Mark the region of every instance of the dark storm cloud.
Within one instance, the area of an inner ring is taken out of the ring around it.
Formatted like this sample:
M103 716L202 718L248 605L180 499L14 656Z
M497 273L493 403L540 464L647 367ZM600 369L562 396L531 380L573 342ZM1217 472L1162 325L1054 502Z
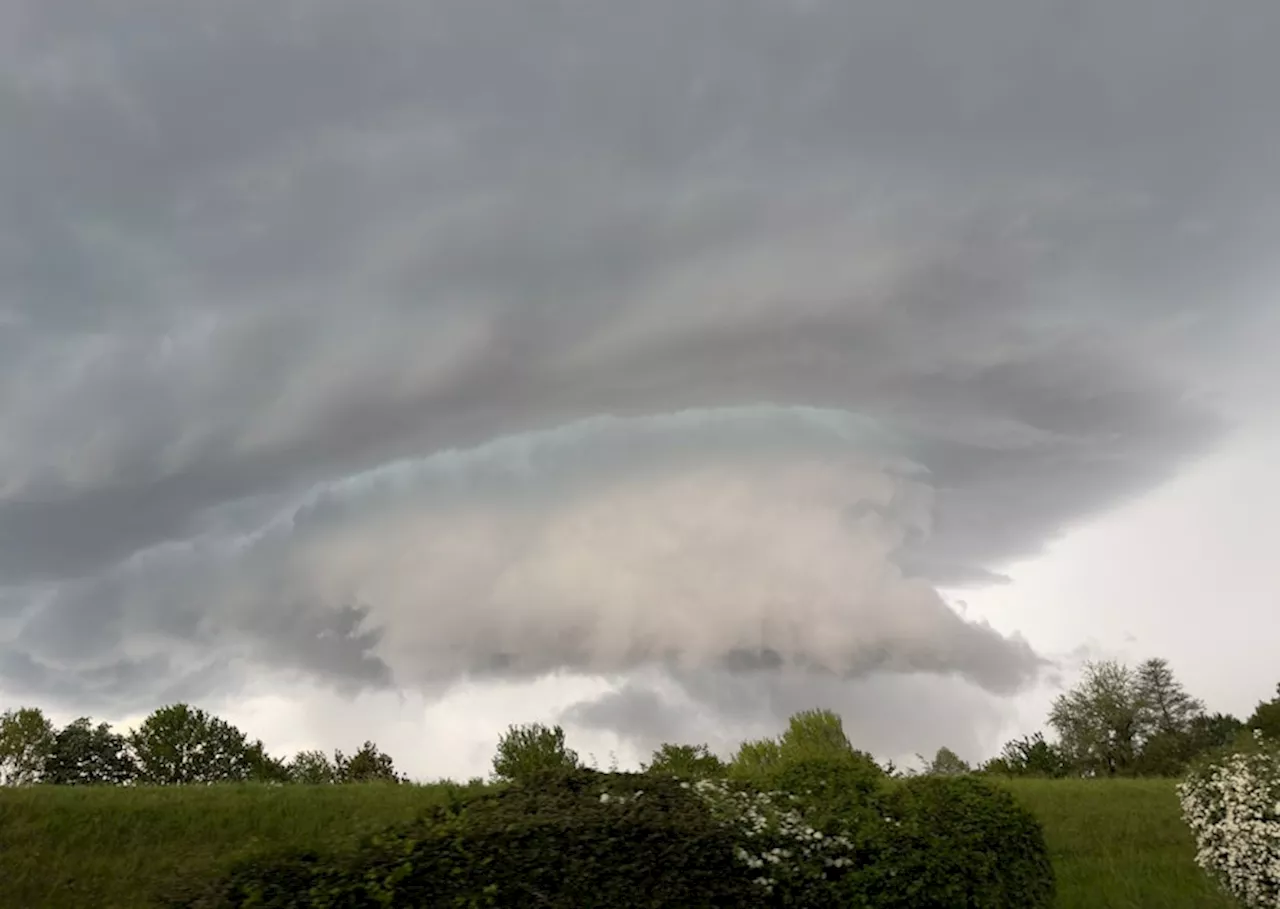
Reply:
M1280 68L1270 45L1280 10L1268 3L1115 2L497 3L27 3L0 10L0 603L17 622L4 664L53 691L86 690L86 670L171 641L353 685L430 684L465 671L539 672L565 665L616 670L663 657L661 640L627 641L626 624L600 620L632 595L602 580L578 611L546 602L591 563L576 522L589 513L624 525L601 563L616 573L669 522L708 574L723 570L734 522L777 515L776 497L818 485L832 501L788 517L838 563L841 540L890 587L849 608L892 613L907 598L928 623L871 635L886 667L963 674L993 691L1018 687L1037 665L1023 644L957 619L924 584L984 583L1074 522L1160 483L1230 427L1216 377L1255 323L1280 213L1271 179L1280 133L1272 96ZM766 411L758 435L739 439L741 419L666 426L647 474L644 421L553 448L555 462L441 476L437 452L483 461L491 438L552 430L605 412L625 417L765 404L854 413L901 443L896 454L920 470L909 482L856 452L864 437L832 450L818 434L773 451L781 481L728 504L679 493L682 471L728 490L786 423ZM390 501L343 480L404 458L429 465L396 489L424 504L423 532ZM497 623L536 609L562 622L508 641ZM644 590L732 617L731 605L671 583ZM753 575L762 585L836 570L817 561ZM742 649L733 621L698 654L714 662ZM337 519L306 510L308 491L343 490ZM481 568L528 584L525 595L476 587ZM842 510L890 517L849 530L831 517ZM879 664L851 651L832 659L851 674ZM402 534L428 555L388 562ZM413 665L432 630L440 646L434 666ZM812 639L785 640L788 658L813 658ZM526 496L549 474L563 498ZM642 481L666 512L645 512ZM837 598L813 591L831 621ZM834 463L864 474L843 486ZM685 528L675 503L706 522ZM698 573L653 561L681 581ZM470 540L461 556L439 540Z

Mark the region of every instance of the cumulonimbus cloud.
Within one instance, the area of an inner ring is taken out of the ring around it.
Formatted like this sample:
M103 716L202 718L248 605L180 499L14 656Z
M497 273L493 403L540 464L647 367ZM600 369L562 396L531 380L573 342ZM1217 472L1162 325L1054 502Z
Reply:
M236 660L343 685L441 687L462 676L522 678L559 668L611 675L657 664L685 681L798 669L816 676L954 674L995 693L1026 685L1040 661L1022 642L960 617L938 597L938 586L986 583L1079 520L1153 487L1214 444L1230 421L1225 376L1249 373L1235 354L1260 322L1256 290L1270 266L1280 209L1273 187L1276 7L1234 6L1231 16L1180 0L1056 7L1000 0L930 10L849 2L621 3L549 12L468 2L313 4L292 11L209 2L185 6L11 3L0 16L6 150L0 165L0 443L0 686L83 701L227 687Z

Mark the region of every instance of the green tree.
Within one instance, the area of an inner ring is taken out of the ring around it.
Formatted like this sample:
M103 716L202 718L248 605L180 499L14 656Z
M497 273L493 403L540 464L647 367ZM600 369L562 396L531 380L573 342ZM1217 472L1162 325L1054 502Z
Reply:
M38 782L41 778L55 738L54 727L39 708L28 707L7 711L0 716L0 780L5 785L28 785Z
M340 751L335 751L333 766L335 778L344 783L381 781L400 783L403 779L396 772L392 758L379 750L372 741L366 741L359 750L347 757Z
M1175 677L1166 660L1154 657L1141 664L1135 676L1136 695L1139 708L1139 752L1136 757L1135 772L1141 775L1164 776L1180 776L1197 752L1193 734L1193 722L1204 714L1204 703L1189 695Z
M182 703L160 707L127 737L138 768L140 782L164 785L242 781L249 779L254 771L253 755L243 733L230 724L200 709Z
M779 740L784 753L794 756L809 755L820 755L824 756L849 754L854 750L844 730L841 717L830 709L814 708L797 712L789 718L787 728Z
M501 737L492 763L494 778L504 781L519 781L541 771L560 769L575 769L581 766L577 753L566 747L564 730L558 725L549 727L539 723L520 726L512 725Z
M950 749L945 746L941 746L931 761L918 754L916 754L924 766L923 774L930 775L951 776L969 774L972 770L971 766Z
M730 775L739 779L760 779L776 772L783 764L783 752L779 739L766 739L743 741L730 761L728 769Z
M1049 717L1049 723L1058 734L1062 750L1072 766L1084 775L1114 776L1132 774L1140 736L1145 720L1136 675L1131 669L1115 660L1086 663L1083 678L1078 686L1055 699Z
M1277 684L1276 697L1269 701L1259 703L1247 723L1249 729L1260 731L1267 738L1280 741L1280 684Z
M1245 723L1233 715L1218 713L1210 715L1206 714L1191 718L1189 734L1192 744L1192 755L1200 755L1213 750L1231 745L1247 727Z
M292 781L287 764L281 759L267 753L265 746L261 740L256 740L246 746L246 757L249 765L248 780L255 782L281 784Z
M806 762L859 769L877 777L883 775L883 771L870 755L853 747L844 730L840 716L831 710L817 708L798 712L789 718L786 730L777 738L743 742L728 766L729 775L737 779L767 783L792 770L799 764Z
M55 785L120 785L134 780L137 775L137 768L124 736L114 732L106 722L93 726L89 717L81 717L59 730L54 736L49 755L45 764L43 782Z
M1204 714L1204 704L1187 693L1174 675L1166 659L1152 658L1141 664L1136 673L1136 692L1140 705L1145 734L1186 735L1193 719Z
M985 773L1009 776L1028 777L1059 778L1069 774L1071 767L1060 747L1046 741L1042 733L1037 732L1033 735L1011 740L1004 745L1001 754L983 764L981 770Z
M292 782L315 785L320 784L330 784L336 782L337 774L333 764L325 753L317 750L305 750L299 752L288 765L289 778Z
M651 761L641 768L646 771L666 773L685 779L706 779L722 777L727 769L725 763L704 744L696 745L682 745L666 743L654 752Z

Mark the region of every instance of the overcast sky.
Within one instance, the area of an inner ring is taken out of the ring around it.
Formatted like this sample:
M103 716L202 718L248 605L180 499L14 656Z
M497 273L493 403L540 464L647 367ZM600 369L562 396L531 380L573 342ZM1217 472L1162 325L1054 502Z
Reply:
M805 0L191 0L0 0L0 702L130 724L159 705L181 699L215 710L280 752L376 741L415 777L481 774L508 723L562 722L578 751L629 763L663 741L706 742L725 752L744 737L774 733L795 709L834 707L858 746L896 759L946 744L974 760L1042 724L1047 703L1087 658L1164 656L1210 708L1246 714L1280 682L1280 571L1268 548L1280 502L1280 185L1279 6L1270 0Z

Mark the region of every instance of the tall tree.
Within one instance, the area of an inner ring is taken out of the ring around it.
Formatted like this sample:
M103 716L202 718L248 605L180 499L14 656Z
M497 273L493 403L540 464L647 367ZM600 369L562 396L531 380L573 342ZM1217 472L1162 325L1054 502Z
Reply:
M337 774L333 764L324 752L316 750L299 751L288 765L289 778L292 782L312 785L336 783Z
M504 781L517 781L539 771L559 769L572 769L581 766L576 752L566 747L564 730L558 725L550 727L537 723L521 726L512 725L500 739L493 763L493 774L496 779Z
M1136 673L1135 680L1139 711L1139 749L1134 770L1141 775L1176 776L1183 772L1196 753L1196 745L1192 733L1192 723L1205 712L1203 703L1187 693L1174 675L1167 661L1154 657L1141 664Z
M1057 778L1068 775L1072 769L1060 746L1047 742L1042 733L1038 732L1031 736L1012 740L1004 745L1000 755L984 763L981 768L983 772L1007 776Z
M1184 735L1189 731L1192 719L1204 713L1204 704L1186 692L1174 675L1167 661L1160 658L1152 658L1141 664L1136 673L1137 695L1140 703L1145 734Z
M249 779L253 771L253 759L244 733L217 717L185 704L174 704L157 709L127 738L138 766L140 782L163 785L241 781Z
M335 777L340 782L403 782L402 778L396 772L392 758L379 750L372 741L366 741L359 750L347 757L340 751L335 751L334 764Z
M1280 741L1280 684L1277 684L1276 697L1270 701L1260 702L1247 723L1248 728L1259 731L1267 738Z
M789 718L787 728L780 738L779 743L784 752L798 757L812 755L830 756L850 754L855 750L843 728L842 718L832 710L820 708L798 711Z
M261 740L256 740L246 746L246 758L249 766L248 779L253 782L281 784L293 781L288 766L285 761L267 753L265 746Z
M789 718L787 728L778 737L743 742L730 762L728 770L732 778L763 781L807 761L833 761L872 770L877 774L884 772L870 754L854 748L844 730L841 716L825 707L798 711Z
M135 780L137 768L124 737L114 732L106 722L92 726L89 717L81 717L70 723L55 734L45 767L44 782L56 785L119 785Z
M761 779L777 771L783 765L783 753L779 739L775 738L743 741L730 760L728 770L730 775L738 779Z
M969 764L946 746L941 746L931 761L918 754L917 755L923 765L923 774L930 775L954 776L970 773L972 769Z
M54 741L54 727L40 709L28 707L4 712L0 717L0 780L6 785L28 785L38 782L41 778Z
M1189 735L1192 742L1192 753L1196 755L1231 745L1246 727L1245 723L1233 715L1218 713L1194 717L1191 721Z
M650 762L642 766L643 771L666 773L685 779L712 779L722 777L726 770L725 763L704 744L696 745L681 745L665 743L658 750L654 751Z
M1082 774L1111 776L1129 774L1133 769L1143 718L1137 678L1132 670L1117 661L1087 662L1081 683L1054 700L1048 722L1058 734L1063 752L1072 765Z

